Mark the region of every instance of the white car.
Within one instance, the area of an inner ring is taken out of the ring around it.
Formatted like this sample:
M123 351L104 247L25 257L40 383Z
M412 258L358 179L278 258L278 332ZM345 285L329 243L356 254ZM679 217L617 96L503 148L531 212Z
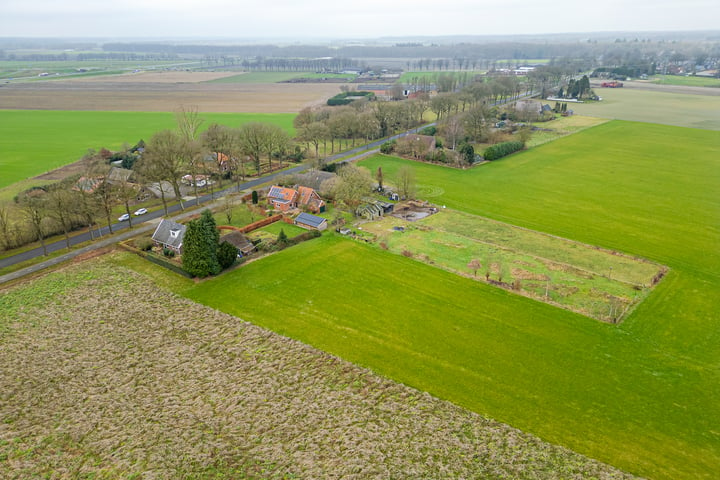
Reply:
M143 215L147 213L149 211L145 208L141 208L134 212L135 217L136 216Z
M130 219L130 215L128 215L127 213L122 215L118 218L118 221L122 222L123 221L128 221Z

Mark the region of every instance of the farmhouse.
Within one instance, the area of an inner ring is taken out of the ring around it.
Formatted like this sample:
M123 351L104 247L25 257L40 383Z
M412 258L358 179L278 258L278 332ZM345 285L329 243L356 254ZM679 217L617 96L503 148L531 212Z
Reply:
M325 230L327 227L327 219L306 213L301 213L295 220L295 224L303 228L311 230Z
M297 207L297 203L299 194L296 190L279 186L272 186L267 194L267 198L270 204L276 209L285 212Z
M186 230L186 226L164 218L157 227L151 238L155 243L158 246L172 250L179 254L182 254L182 248L184 237Z
M267 197L273 208L286 212L299 207L304 207L315 213L320 213L325 211L326 205L324 201L316 191L312 188L303 186L299 186L295 189L276 186L272 186L269 191Z

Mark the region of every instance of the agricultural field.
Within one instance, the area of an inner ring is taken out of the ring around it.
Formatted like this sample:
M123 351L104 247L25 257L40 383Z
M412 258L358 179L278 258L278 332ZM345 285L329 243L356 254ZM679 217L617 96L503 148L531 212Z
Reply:
M633 476L386 378L316 349L177 296L126 267L141 268L142 260L130 253L117 253L78 264L0 293L0 394L0 476L7 479L46 478L268 479L303 478L408 478L629 479ZM163 269L152 271L176 286L179 280Z
M432 203L651 260L671 268L667 276L620 325L607 324L356 241L330 234L246 265L226 275L190 287L175 285L175 291L192 299L299 340L401 382L635 474L658 479L712 479L720 466L720 440L716 427L720 422L717 324L720 319L716 293L720 287L720 234L716 228L720 215L715 186L720 184L720 146L716 132L658 125L613 121L480 167L464 171L377 155L360 163L374 172L380 165L388 182L400 166L413 165L420 189Z
M720 79L716 78L692 76L666 75L657 75L659 76L650 77L648 81L655 84L664 85L675 85L699 87L712 87L716 88L720 87Z
M607 251L480 217L444 208L424 219L405 219L402 206L398 205L394 214L372 222L364 223L361 229L374 233L379 244L393 253L401 254L446 270L510 289L520 294L603 321L617 323L648 294L651 287L665 272L664 267L653 263Z
M91 148L98 150L104 147L113 150L120 149L124 143L134 145L141 139L148 140L155 132L176 127L175 113L169 112L108 112L9 110L0 110L0 150L2 157L0 164L0 188L9 186L18 181L33 177L78 160ZM204 129L213 123L237 126L247 122L269 122L279 125L294 135L292 123L295 114L238 113L234 114L202 113Z
M627 82L625 87L618 89L594 87L595 92L603 99L599 102L568 105L576 114L601 118L626 120L680 126L710 130L720 130L720 90L697 87L679 87L645 84L638 82Z
M116 74L136 70L149 70L173 68L190 68L199 66L201 62L155 61L133 61L111 60L82 61L72 60L43 61L39 60L31 62L25 61L0 60L0 80L16 82L29 81L44 81L59 78L87 78L100 75ZM45 73L49 76L39 76Z
M224 83L198 82L197 78L209 78L206 74L198 72L164 72L160 74L151 73L139 75L109 75L97 78L4 85L0 86L0 109L82 110L103 111L171 112L183 105L195 105L200 111L229 113L244 112L267 113L296 113L306 106L323 103L330 97L339 92L340 83L267 83L258 81L247 83ZM223 72L212 77L224 76Z
M423 80L429 83L435 83L439 75L453 75L459 78L465 77L466 78L471 79L476 75L483 75L486 71L478 70L475 71L467 70L461 71L410 71L402 73L399 80L400 82L411 83L417 82L421 84Z

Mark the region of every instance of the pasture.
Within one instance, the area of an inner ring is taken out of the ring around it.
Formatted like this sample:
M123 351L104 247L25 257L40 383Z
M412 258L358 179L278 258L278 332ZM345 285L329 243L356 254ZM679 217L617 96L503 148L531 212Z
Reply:
M573 109L576 114L604 118L663 124L710 130L720 130L720 92L715 89L707 89L706 95L700 87L695 94L689 94L679 86L679 91L673 91L672 87L657 87L658 89L644 90L642 86L633 87L629 85L617 89L594 87L595 93L602 97L602 101L582 104L572 104L567 107ZM654 86L649 83L648 88Z
M119 149L126 143L132 146L141 139L148 140L155 132L176 127L175 114L170 112L111 112L0 110L0 188L6 187L16 182L39 175L54 169L77 161L91 148L98 150L104 147L113 150ZM202 113L204 129L214 122L235 127L247 122L269 122L279 125L294 135L292 123L295 114L238 113L234 114Z
M0 478L85 478L232 479L347 478L572 478L631 479L623 472L380 376L318 350L179 297L126 267L147 264L134 254L118 253L69 267L0 293L0 381ZM166 269L158 269L163 284L177 282Z
M374 172L381 165L387 182L401 165L413 165L421 189L432 193L434 203L583 242L648 258L671 267L669 275L621 325L608 325L364 244L329 235L246 265L223 277L175 290L193 299L310 344L399 381L633 473L660 479L714 478L720 465L718 342L720 271L720 207L715 192L720 180L720 145L716 132L628 122L613 121L466 172L376 155L360 163Z
M720 87L720 79L711 77L688 76L672 75L659 75L649 78L649 81L655 84L664 85L675 85L699 87L712 87L716 88Z
M648 294L654 280L664 269L660 265L536 232L449 209L442 209L434 215L415 221L396 218L403 213L402 209L395 214L363 225L362 230L376 233L379 244L393 253L401 254L443 269L481 281L491 282L520 294L600 320L616 323ZM472 260L478 262L477 268L469 267Z

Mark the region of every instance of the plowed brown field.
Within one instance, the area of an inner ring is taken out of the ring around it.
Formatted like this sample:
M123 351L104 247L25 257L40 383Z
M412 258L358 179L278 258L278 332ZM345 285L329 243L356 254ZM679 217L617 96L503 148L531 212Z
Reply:
M196 105L201 112L296 113L305 106L322 103L339 92L339 84L278 83L274 84L223 84L201 83L228 75L224 73L168 72L137 75L123 75L31 83L6 84L0 88L0 109L82 110L119 111L174 111L181 105Z

